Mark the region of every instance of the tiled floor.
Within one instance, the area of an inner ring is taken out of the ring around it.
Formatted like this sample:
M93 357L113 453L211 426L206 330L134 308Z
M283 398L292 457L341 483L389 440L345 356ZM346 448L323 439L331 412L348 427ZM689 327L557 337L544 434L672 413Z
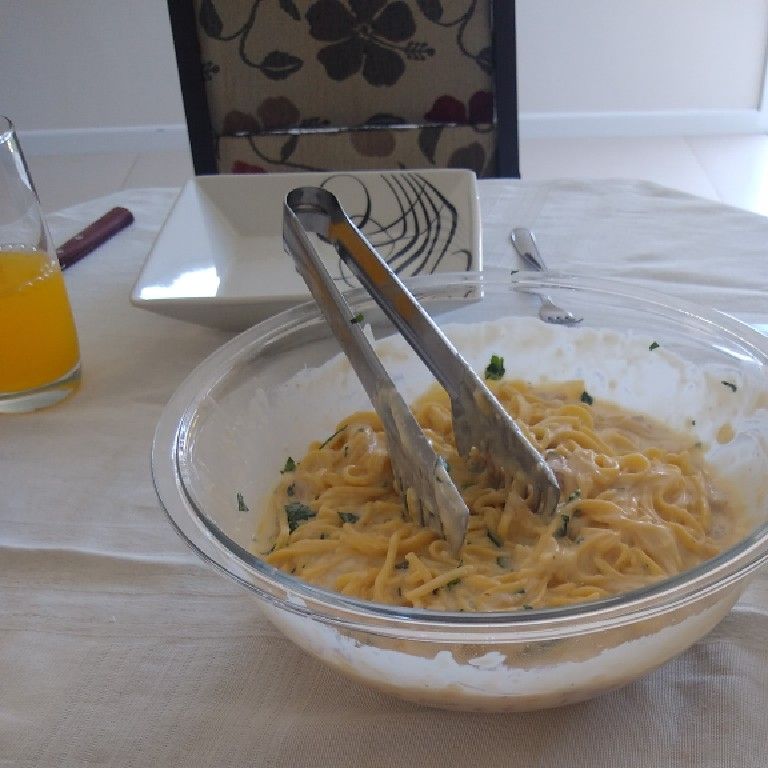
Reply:
M193 173L191 160L187 152L149 152L144 154L122 153L107 153L55 156L44 155L26 157L44 212L51 212L125 188L154 187L180 187Z
M603 178L614 177L644 179L768 216L768 135L743 135L738 136L545 139L521 140L521 172L524 179L541 179L559 177L586 178Z
M588 138L560 139L525 139L521 141L521 170L523 179L572 178L634 178L647 180L760 213L768 216L768 135L696 137ZM28 161L45 211L49 212L123 188L180 186L194 172L187 152L150 152L141 154L125 153L29 157Z

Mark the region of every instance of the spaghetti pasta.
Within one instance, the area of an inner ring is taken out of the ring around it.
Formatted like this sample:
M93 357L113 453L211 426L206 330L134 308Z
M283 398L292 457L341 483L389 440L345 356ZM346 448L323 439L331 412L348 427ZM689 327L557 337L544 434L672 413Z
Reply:
M465 460L455 451L449 397L436 385L414 403L413 412L470 508L468 532L458 559L451 556L446 543L433 532L404 519L403 501L394 489L385 436L377 416L369 411L350 414L326 442L314 442L299 463L291 460L272 496L255 548L266 561L305 580L351 596L396 605L458 611L490 611L559 606L588 601L641 587L689 568L724 549L744 534L743 515L726 503L725 495L716 488L696 438L676 433L646 417L589 397L580 381L532 386L519 380L487 381L492 391L550 463L561 485L561 501L553 519L544 519L532 510L522 481L505 482L476 459Z

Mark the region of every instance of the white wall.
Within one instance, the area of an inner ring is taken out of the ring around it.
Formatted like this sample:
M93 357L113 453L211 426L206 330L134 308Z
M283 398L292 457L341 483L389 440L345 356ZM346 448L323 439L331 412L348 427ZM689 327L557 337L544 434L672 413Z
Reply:
M519 50L518 55L520 105L524 112L701 110L757 109L762 86L768 26L768 2L762 0L559 0L517 0Z
M765 127L761 107L768 32L768 0L517 0L519 92L522 134L552 135L755 131ZM0 0L0 113L9 115L20 129L28 152L94 149L184 146L183 115L165 0Z
M570 133L605 134L753 131L768 128L761 108L768 38L768 0L522 0L517 0L519 99L522 133L566 135Z
M165 0L0 0L0 114L6 114L17 125L28 153L38 149L55 151L57 142L76 151L78 142L90 142L95 152L114 141L123 148L138 149L142 142L163 143L161 127L171 134L171 144L185 145L183 110ZM108 132L88 130L95 128L111 128ZM151 127L148 131L134 130L138 127Z

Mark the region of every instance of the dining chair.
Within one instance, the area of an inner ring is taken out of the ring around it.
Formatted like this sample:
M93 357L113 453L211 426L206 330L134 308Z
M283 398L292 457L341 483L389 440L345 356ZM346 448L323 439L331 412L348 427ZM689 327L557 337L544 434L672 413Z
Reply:
M514 0L167 0L194 167L197 176L217 173L451 167L469 168L481 176L519 177Z

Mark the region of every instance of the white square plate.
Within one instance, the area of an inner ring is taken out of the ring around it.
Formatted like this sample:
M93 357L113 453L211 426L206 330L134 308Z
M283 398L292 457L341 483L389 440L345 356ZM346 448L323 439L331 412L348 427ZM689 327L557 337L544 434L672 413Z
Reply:
M383 257L400 276L481 269L481 233L475 175L471 171L444 169L433 170L207 176L190 179L181 191L148 256L132 292L131 302L136 306L195 323L236 331L309 298L309 293L282 246L282 208L285 195L295 187L317 186L329 189ZM317 246L342 288L356 283L329 244Z

